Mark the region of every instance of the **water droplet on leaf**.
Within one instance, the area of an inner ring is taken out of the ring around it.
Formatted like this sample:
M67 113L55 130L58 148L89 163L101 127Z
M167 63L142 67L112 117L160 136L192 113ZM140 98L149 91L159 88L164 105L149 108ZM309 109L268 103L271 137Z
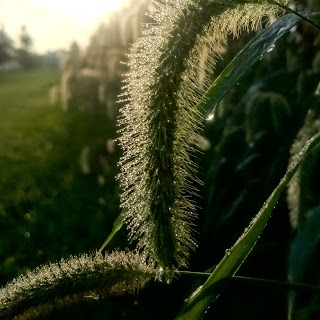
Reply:
M207 121L212 121L214 118L214 113L210 113L206 118Z
M273 49L275 48L275 45L273 44L269 46L266 52L270 52L274 50Z

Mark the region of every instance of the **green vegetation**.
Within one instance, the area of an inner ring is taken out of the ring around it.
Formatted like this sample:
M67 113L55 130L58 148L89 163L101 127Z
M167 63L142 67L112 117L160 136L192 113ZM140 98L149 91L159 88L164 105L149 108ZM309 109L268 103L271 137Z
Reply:
M115 191L114 172L116 157L106 155L105 140L114 137L114 128L104 119L96 119L94 115L90 116L74 112L63 112L61 107L50 107L48 101L48 88L58 79L59 71L54 69L38 69L0 74L0 90L1 106L0 129L0 218L1 239L0 254L0 280L2 285L9 279L44 262L64 256L94 249L100 245L118 212L116 201L113 196ZM79 159L83 148L88 145L91 147L90 160L91 173L86 175L82 174ZM97 157L108 162L109 171L104 170L98 162ZM97 225L101 226L101 230L96 230Z
M115 164L120 155L106 150L106 140L115 137L115 125L99 114L71 110L67 112L33 103L23 118L33 122L9 121L1 165L3 169L1 220L3 242L0 265L4 281L37 265L63 257L69 258L54 264L48 264L14 281L0 290L0 314L6 320L21 313L22 319L51 317L77 319L177 319L181 320L214 319L277 319L308 320L319 318L319 225L319 141L320 105L319 90L319 14L304 14L313 21L312 26L291 13L268 27L261 18L265 14L270 16L286 7L288 1L280 1L280 6L271 0L212 1L216 6L205 0L178 2L171 0L154 16L161 26L150 26L147 36L138 43L138 55L133 54L127 90L128 100L120 115L122 156L120 175ZM241 52L237 54L236 43L230 36L261 22L265 29L256 35L250 34L240 41ZM219 70L220 76L212 73L215 67L214 57L219 57L226 40L230 40L230 48ZM126 249L112 253L69 256L98 249L111 232L103 247ZM17 103L7 92L15 93L11 86L5 91L12 107ZM137 296L108 296L135 292L148 282ZM200 142L206 147L194 157L193 150ZM119 202L115 174L119 178L122 189ZM127 244L127 235L121 225L127 225L131 244ZM183 271L186 264L191 271L209 271L209 273ZM199 117L208 118L203 128ZM192 184L200 178L205 184ZM101 287L100 277L108 284ZM9 77L25 77L18 73ZM82 301L96 303L85 306ZM33 97L31 86L28 99ZM200 141L199 132L206 138ZM198 166L202 168L194 178ZM7 114L12 113L8 103Z

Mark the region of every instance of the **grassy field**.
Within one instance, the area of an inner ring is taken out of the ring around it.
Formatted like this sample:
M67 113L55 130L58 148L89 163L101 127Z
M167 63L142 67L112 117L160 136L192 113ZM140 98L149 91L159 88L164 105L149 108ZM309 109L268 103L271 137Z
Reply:
M50 107L47 99L49 86L58 79L59 71L52 69L42 69L0 74L0 236L0 284L4 283L25 270L51 260L99 247L107 236L108 230L117 214L118 205L115 194L114 172L104 172L99 165L102 160L110 162L112 168L116 162L116 156L106 159L105 148L105 140L114 137L113 126L105 119L74 112L65 112L59 107ZM80 171L79 156L85 145L90 147L93 166L90 174L85 175Z
M21 71L14 73L0 74L0 108L1 112L0 123L0 162L1 168L11 168L2 171L0 178L2 184L8 182L16 176L26 173L27 167L30 171L30 165L36 165L38 169L47 161L46 156L48 149L52 148L55 139L65 133L62 132L63 112L59 109L53 109L48 106L48 90L52 82L58 79L58 71L53 69L43 69L45 70L25 71Z
M51 69L40 69L24 71L20 71L9 73L0 73L0 86L1 108L2 111L6 110L6 111L22 107L28 107L34 109L38 107L47 107L48 103L47 99L49 86L59 79L59 70L55 69ZM18 95L20 99L16 99Z

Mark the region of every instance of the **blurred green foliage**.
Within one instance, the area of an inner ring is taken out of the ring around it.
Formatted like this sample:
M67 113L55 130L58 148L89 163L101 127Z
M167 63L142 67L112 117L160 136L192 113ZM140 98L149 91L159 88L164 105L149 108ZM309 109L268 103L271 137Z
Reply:
M59 258L99 248L111 230L114 221L120 212L117 184L114 178L117 172L118 149L112 152L106 147L106 140L116 138L115 123L100 114L80 112L75 109L65 112L58 106L54 108L48 106L47 93L50 85L58 79L59 70L39 69L0 75L0 281L1 285L28 269ZM291 147L308 114L312 113L312 121L319 121L319 95L315 94L320 77L319 56L320 43L318 31L303 23L277 44L220 103L214 121L206 123L204 134L212 146L198 160L205 183L198 204L201 209L198 230L199 249L193 255L189 269L197 271L211 270L240 235L282 177L288 165ZM240 270L239 275L287 281L289 272L294 280L319 285L319 277L315 266L319 266L319 237L316 231L319 224L319 186L317 179L320 157L313 155L310 168L304 163L305 170L314 176L308 178L308 207L300 214L305 221L297 230L291 228L286 197L281 198L263 235L252 254ZM184 298L201 283L190 279L180 279L169 286L153 283L136 297L120 297L90 305L71 307L53 314L51 318L86 319L172 319L179 311ZM241 286L225 291L206 313L205 319L285 319L287 315L288 292ZM317 319L319 315L319 296L298 295L294 301L298 319ZM219 72L251 36L246 35L237 42L231 41L225 60L217 66ZM124 229L111 242L110 247L128 247ZM83 170L82 157L91 170Z
M41 69L4 74L0 74L0 88L1 106L0 129L0 226L1 233L0 258L0 279L1 285L29 268L33 268L42 263L82 252L96 249L102 243L118 213L117 199L114 195L116 191L116 183L114 177L116 170L117 150L109 155L106 146L107 139L114 139L114 124L108 123L105 118L71 111L66 113L59 107L53 108L48 106L48 90L51 84L58 79L59 71L51 69ZM91 172L86 174L81 172L80 155L85 146L91 147L87 160Z

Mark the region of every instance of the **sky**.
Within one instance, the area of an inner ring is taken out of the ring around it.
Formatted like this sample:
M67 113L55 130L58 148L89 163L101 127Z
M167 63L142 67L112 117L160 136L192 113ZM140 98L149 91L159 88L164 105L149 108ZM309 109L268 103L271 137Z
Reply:
M73 41L77 41L80 46L85 47L88 43L90 37L94 32L98 24L104 20L115 10L129 0L30 0L0 0L0 27L2 23L6 32L14 41L17 47L21 26L25 25L29 34L33 41L33 51L39 53L60 49L68 49Z

